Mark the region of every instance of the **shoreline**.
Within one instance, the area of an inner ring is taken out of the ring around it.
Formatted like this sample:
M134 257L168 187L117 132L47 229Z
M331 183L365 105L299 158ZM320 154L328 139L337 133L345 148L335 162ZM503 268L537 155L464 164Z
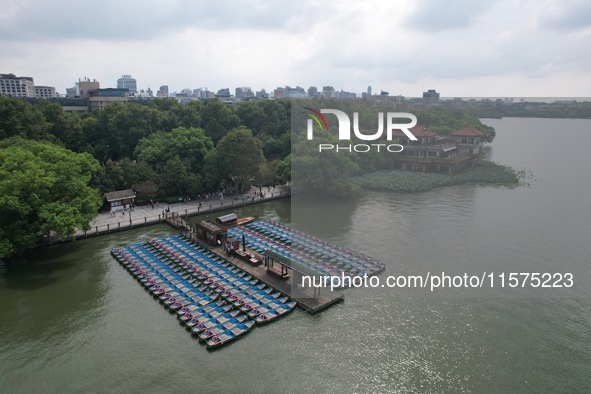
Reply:
M149 205L136 207L134 211L126 211L125 216L121 216L119 221L108 212L99 213L91 223L89 231L77 229L75 233L63 239L51 238L38 244L34 249L60 244L77 240L81 240L128 230L160 224L167 224L174 228L173 219L181 217L190 217L213 213L241 207L255 205L290 197L291 191L289 186L282 185L273 191L263 191L265 197L252 200L245 199L221 201L210 201L200 209L197 205L200 201L194 201L187 203L170 204L170 213L164 216L159 213L156 215Z

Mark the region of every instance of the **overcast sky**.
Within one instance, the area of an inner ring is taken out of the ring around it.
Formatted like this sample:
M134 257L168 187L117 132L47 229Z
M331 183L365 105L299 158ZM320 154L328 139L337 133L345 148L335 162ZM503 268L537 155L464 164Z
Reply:
M143 89L169 85L171 91L204 87L214 91L226 87L249 86L256 90L288 85L302 87L331 85L335 88L359 93L371 85L374 91L387 90L392 95L419 96L425 89L437 89L443 96L588 97L591 84L591 2L587 0L512 0L490 1L471 0L321 1L289 1L99 0L0 0L0 72L34 77L36 84L55 86L60 93L84 76L100 81L101 87L114 87L121 74L131 74Z

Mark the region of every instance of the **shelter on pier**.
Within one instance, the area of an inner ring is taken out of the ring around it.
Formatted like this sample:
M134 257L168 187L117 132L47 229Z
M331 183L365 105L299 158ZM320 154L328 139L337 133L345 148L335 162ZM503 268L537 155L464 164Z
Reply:
M304 298L312 298L316 300L322 296L323 291L327 293L331 291L320 286L302 286L307 282L302 279L305 277L310 279L310 284L315 283L320 283L324 275L318 271L297 261L277 253L268 248L263 254L267 272L283 278L283 274L286 274L285 278L292 276L292 290L295 297ZM311 288L312 294L309 293ZM317 279L315 282L313 278Z
M238 217L235 213L231 213L231 214L224 215L217 218L217 223L224 226L228 227L232 226L236 226L237 224Z
M216 246L221 245L223 241L226 236L226 229L219 225L210 221L205 220L197 223L196 228L197 238L207 243L211 246Z

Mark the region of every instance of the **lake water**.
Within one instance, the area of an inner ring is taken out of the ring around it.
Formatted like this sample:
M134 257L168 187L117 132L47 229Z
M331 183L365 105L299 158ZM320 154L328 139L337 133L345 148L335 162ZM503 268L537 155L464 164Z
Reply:
M382 276L440 270L455 274L466 272L574 272L575 286L569 293L504 291L458 291L436 294L399 289L345 289L345 302L312 317L300 309L274 323L256 329L238 341L216 352L208 352L109 255L113 247L175 233L169 226L159 225L33 251L0 282L0 393L61 392L335 392L588 392L591 386L591 310L589 270L591 263L591 182L586 161L591 140L591 120L516 119L486 120L498 133L488 155L495 161L528 171L534 178L530 186L513 189L458 186L417 194L366 193L355 201L310 204L305 212L304 231L372 256L387 264ZM293 218L289 199L244 208L238 213L288 222Z

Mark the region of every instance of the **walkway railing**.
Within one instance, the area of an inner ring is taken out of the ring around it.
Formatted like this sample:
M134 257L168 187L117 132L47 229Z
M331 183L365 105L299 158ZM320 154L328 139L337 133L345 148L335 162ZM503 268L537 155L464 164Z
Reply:
M178 209L156 215L132 218L129 214L128 219L122 217L123 220L100 225L94 225L88 230L77 230L74 234L69 236L64 241L54 236L43 239L38 242L38 246L48 245L76 239L83 239L146 226L162 223L168 223L178 228L183 228L183 224L179 221L187 222L184 218L252 205L288 197L292 192L283 190L271 193L267 193L263 198L258 197L246 199L210 202L202 202L201 207Z

